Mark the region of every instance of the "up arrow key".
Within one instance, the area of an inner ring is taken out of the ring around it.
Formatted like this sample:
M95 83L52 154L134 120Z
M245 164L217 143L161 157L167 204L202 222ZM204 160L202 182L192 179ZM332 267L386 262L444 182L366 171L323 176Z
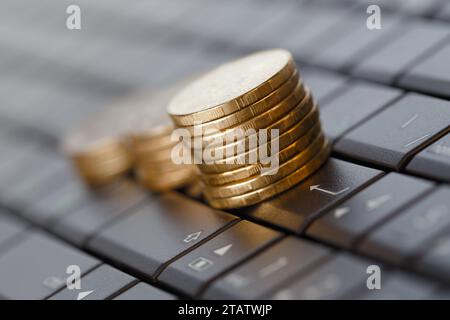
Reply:
M200 231L187 235L183 241L185 243L190 243L190 242L198 240L202 233L202 231Z

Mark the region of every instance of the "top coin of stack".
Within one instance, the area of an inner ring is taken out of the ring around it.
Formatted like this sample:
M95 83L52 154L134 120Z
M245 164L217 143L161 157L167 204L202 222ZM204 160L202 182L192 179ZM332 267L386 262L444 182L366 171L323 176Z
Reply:
M330 151L328 142L322 131L319 119L318 109L309 90L300 78L291 54L287 50L275 49L256 53L218 67L190 84L171 100L167 110L176 125L189 131L194 137L187 143L194 155L204 186L204 195L208 202L216 208L237 208L255 204L274 196L302 181L323 165L328 158Z
M173 94L186 85L187 81L183 81L173 87L153 92L134 95L101 112L74 130L64 141L64 149L72 159L78 171L89 185L98 185L110 182L129 171L133 167L138 181L146 187L154 191L163 191L184 186L192 181L196 177L193 165L176 165L171 160L171 150L177 142L170 139L174 127L166 111L166 106Z

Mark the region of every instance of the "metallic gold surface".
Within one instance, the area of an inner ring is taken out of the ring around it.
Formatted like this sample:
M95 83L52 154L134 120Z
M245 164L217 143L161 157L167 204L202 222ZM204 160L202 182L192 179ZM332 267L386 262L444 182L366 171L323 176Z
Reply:
M177 126L190 126L198 122L203 123L217 119L233 113L254 103L272 92L279 87L291 76L295 69L295 64L289 51L279 49L274 49L256 53L222 65L201 77L188 86L172 99L168 107L168 111Z
M266 166L260 163L250 165L245 165L239 168L221 173L211 174L202 174L200 177L205 184L211 186L219 186L242 180L261 173L261 169ZM282 164L295 155L302 151L314 141L321 133L321 128L320 123L316 123L312 128L310 128L306 134L286 147L281 149L278 155L280 164ZM253 152L257 153L259 149L254 149Z
M207 135L213 134L214 132L231 128L246 122L261 114L266 112L280 103L293 93L297 87L301 94L301 98L303 97L305 89L302 83L299 83L298 73L295 71L293 75L284 83L278 88L265 97L246 107L229 115L207 122L198 124L194 126L189 126L183 127L193 134L194 134L194 129L203 131Z
M314 106L304 118L286 131L279 135L279 148L280 150L293 143L309 130L314 125L319 121L319 114L317 106ZM198 164L197 166L201 172L207 174L221 173L244 167L245 159L249 158L251 153L255 154L259 151L254 149L235 156L227 158L223 160L219 160L212 164ZM259 147L266 147L263 145Z
M203 145L214 147L219 142L227 140L227 136L235 130L241 130L245 131L251 129L257 130L262 129L279 129L281 133L284 128L291 126L295 121L299 121L307 112L307 108L310 107L313 102L309 89L305 90L301 86L297 86L293 92L281 102L267 111L253 118L228 129L211 135L203 135L202 137Z
M296 124L301 122L315 107L314 102L308 93L298 105L282 118L265 128L269 134L272 129L278 130L278 136L281 136ZM208 146L209 150L214 151L215 161L219 165L225 161L222 160L238 156L237 151L243 150L242 154L243 154L251 149L250 141L253 139L257 141L259 146L260 140L258 135L249 135L242 139L223 145L219 145L212 143ZM196 150L197 149L193 148L193 154L195 158L204 155ZM306 132L308 128L305 128L303 132ZM203 171L203 164L200 169ZM211 164L212 166L216 166L216 164ZM269 142L272 138L268 139Z
M82 124L68 135L63 144L64 150L72 160L79 173L89 185L97 185L111 182L129 171L132 166L137 167L142 166L142 170L149 174L160 176L170 173L170 185L179 187L185 184L184 177L176 184L176 176L188 175L186 166L175 166L171 159L171 151L175 142L171 141L171 136L174 126L166 111L167 104L174 95L187 85L187 80L183 80L173 86L156 92L147 92L133 95L108 108ZM154 181L151 188L155 188L156 181ZM174 174L178 170L183 172L179 174ZM166 189L169 183L164 183ZM188 170L193 171L193 166Z
M297 154L283 163L280 163L278 167L269 171L267 175L257 174L241 181L225 185L212 187L212 186L205 187L204 193L207 199L227 198L244 194L252 191L253 190L262 188L274 183L287 176L304 165L314 157L327 143L326 139L323 134L320 134L312 143Z
M176 171L163 173L159 172L158 174L151 172L149 172L142 168L136 168L135 172L138 182L143 186L153 191L161 192L182 187L189 184L196 178L195 174L191 168L180 169Z
M273 196L295 185L313 173L326 161L330 152L329 143L321 128L318 108L310 91L301 79L289 52L275 49L256 53L223 65L202 76L184 89L169 104L168 111L176 126L184 130L190 135L182 137L183 143L195 161L203 188L205 199L213 206L219 208L237 208L257 203Z
M254 190L245 194L233 197L218 199L207 199L210 205L219 209L230 209L239 208L256 204L272 197L280 193L289 189L310 176L314 173L326 162L329 157L330 151L330 147L328 143L312 160L286 177L270 185L260 189Z

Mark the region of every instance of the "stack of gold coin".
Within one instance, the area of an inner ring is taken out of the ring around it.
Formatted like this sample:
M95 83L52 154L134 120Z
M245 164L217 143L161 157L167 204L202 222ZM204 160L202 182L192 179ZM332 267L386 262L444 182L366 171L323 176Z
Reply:
M98 114L86 121L69 133L63 142L63 148L66 154L68 154L72 160L76 169L87 184L94 186L100 185L111 182L129 171L132 165L132 158L125 138L123 134L123 130L117 126L117 121L122 114L121 110L112 109Z
M183 138L184 145L191 150L200 173L200 177L204 185L204 197L214 208L237 208L252 205L274 196L292 187L305 179L320 168L328 159L330 151L329 144L321 128L317 106L308 87L302 81L291 54L287 50L275 49L256 53L218 67L190 84L170 101L168 111L176 126L189 133L189 139Z
M185 81L172 87L149 95L144 95L136 98L133 102L133 109L128 118L128 139L134 160L134 170L137 180L146 187L154 191L165 191L185 186L194 182L197 176L193 165L174 162L172 158L172 152L179 142L177 140L173 141L171 137L174 127L166 111L167 104L174 94L179 91L180 87L186 85Z
M64 143L65 150L72 159L80 174L87 183L94 186L111 182L132 169L138 181L146 187L154 191L164 191L186 186L196 177L194 165L176 164L172 162L171 151L178 141L171 141L171 135L174 127L166 111L167 104L172 96L188 83L183 81L174 86L153 92L136 94L106 109L77 128L68 136Z

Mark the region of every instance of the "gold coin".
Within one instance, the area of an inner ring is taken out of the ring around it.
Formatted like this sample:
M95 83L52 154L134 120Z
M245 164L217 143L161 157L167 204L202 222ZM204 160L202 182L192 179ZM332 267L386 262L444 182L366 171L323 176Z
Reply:
M139 153L144 151L157 151L161 149L169 148L175 143L171 139L171 135L174 128L172 121L167 112L166 108L170 100L174 96L183 88L195 78L188 77L167 88L163 88L157 91L135 95L132 99L125 101L128 111L121 121L125 122L126 130L126 134L131 150L135 153Z
M101 162L98 162L93 165L92 164L88 165L77 163L75 165L79 170L80 174L85 181L87 183L91 185L100 185L111 181L109 180L122 175L129 170L129 158L119 157L108 159Z
M291 112L291 115L297 117L301 114L300 110L308 100L312 100L308 89L307 91L302 85L298 85L293 92L292 92L283 100L281 102L265 112L253 118L228 129L219 132L215 131L213 134L203 135L196 138L201 138L202 142L202 147L205 146L213 147L216 145L223 145L231 135L232 138L240 129L244 132L247 130L255 130L267 128L271 124L275 123L280 119L284 117ZM194 148L198 147L193 143Z
M209 174L221 173L241 168L245 166L246 160L257 156L258 149L253 149L232 157L228 157L222 160L218 160L211 164L202 163L197 165L197 166L202 173ZM291 144L298 139L315 124L319 121L319 114L317 106L314 106L304 118L286 131L279 135L279 146L280 150ZM262 147L265 147L265 143ZM268 147L270 147L270 143Z
M95 174L92 170L108 170L109 177L114 177L126 172L131 168L133 157L127 137L140 135L144 132L159 137L172 132L173 128L170 118L165 111L165 107L175 91L169 93L165 92L160 94L150 93L139 94L122 100L83 123L69 134L63 143L64 151L72 158L76 168L82 176L88 176L87 182L96 184L95 177L100 176L102 184L106 180L101 172ZM108 160L122 158L121 166L105 165ZM86 174L85 170L91 171ZM156 104L160 108L155 108ZM127 158L127 162L122 160ZM117 171L113 172L115 167Z
M172 99L168 107L168 111L175 123L180 126L191 126L198 122L204 123L220 118L244 108L266 96L279 87L291 76L295 69L295 64L290 52L280 49L274 49L255 53L234 61L221 65L193 82Z
M267 111L276 106L294 92L294 91L298 86L303 96L305 90L302 83L299 83L298 73L295 71L293 75L284 83L278 88L262 99L242 109L231 114L215 120L191 126L183 127L189 131L193 136L196 130L198 132L203 132L204 135L212 135L219 132L219 131L234 127Z
M96 185L108 182L108 178L114 178L128 171L132 164L131 157L125 141L120 137L120 130L112 127L112 120L115 116L115 112L105 112L96 116L90 121L83 124L71 132L63 142L63 151L71 158L75 168L88 184ZM111 172L107 177L102 174L96 175L85 171L102 164L111 159L115 158L126 159L117 167L117 172Z
M238 196L228 198L216 199L207 199L208 202L212 207L220 209L231 209L244 207L256 204L272 197L296 185L310 176L314 173L325 163L329 156L330 152L330 147L328 143L312 160L292 173L288 176L270 185L260 189L254 190L248 193Z
M201 180L208 186L219 186L238 181L260 174L262 168L267 167L259 162L258 164L249 165L233 170L217 174L204 174L200 176ZM305 149L309 145L321 134L321 127L320 123L316 123L312 128L310 128L306 134L285 148L281 149L278 155L280 163L283 163Z
M136 167L134 171L135 171L136 176L144 176L148 179L154 181L160 181L165 179L169 177L174 177L178 175L182 175L184 173L188 173L192 175L196 175L194 166L180 166L174 170L171 168L160 168L159 170L155 170L151 167L147 167L141 166L143 167Z
M155 174L159 173L162 174L166 172L170 172L179 170L189 166L190 167L194 168L196 167L190 164L176 164L172 162L154 162L150 163L145 161L138 162L136 163L135 168L139 168L146 171L155 173Z
M165 175L163 176L160 175L156 176L152 174L148 174L147 172L138 170L136 173L137 178L141 185L151 190L156 191L167 191L172 189L179 188L185 186L191 182L195 179L195 175L192 170L186 169L188 170L180 170L175 172L163 174Z
M157 151L173 147L177 141L173 141L170 134L156 137L150 136L152 135L146 136L144 133L139 136L128 136L129 140L130 150L135 154Z
M81 167L86 171L91 172L97 172L100 174L101 172L110 171L116 170L116 168L122 170L121 168L128 167L129 163L129 159L128 157L120 156L121 155L118 156L93 163L84 163L78 162L77 165Z
M302 166L313 158L323 147L327 142L323 134L320 134L310 145L290 159L283 163L279 163L277 167L269 169L265 175L259 174L253 176L247 179L238 182L225 185L212 187L206 185L204 192L205 196L209 199L226 198L241 195L274 183L279 180L287 176Z
M260 131L250 135L245 135L244 139L236 140L231 143L226 143L225 145L212 143L202 150L198 149L193 149L192 152L195 159L196 163L204 163L212 165L216 162L241 154L252 149L254 144L262 144L272 140L271 135L271 130L278 130L278 136L280 136L295 124L301 121L314 107L314 103L307 91L307 94L301 102L282 118L265 128L267 135L267 140L265 141L260 139Z
M118 108L122 108L124 111L120 121L125 129L126 136L131 140L136 142L151 141L157 143L159 140L171 135L174 126L166 110L168 104L173 97L183 88L192 81L192 77L182 80L171 86L148 92L138 93L118 104Z
M97 145L91 152L87 152L78 154L73 154L72 159L76 161L81 165L94 165L97 163L101 163L102 161L106 161L113 158L120 157L130 157L129 151L126 145L124 144L110 143L112 144L107 144Z
M140 153L136 156L138 162L139 161L144 161L148 163L168 162L172 162L172 156L171 154L172 148L168 148L170 149L165 149L157 150L152 152L148 152Z

